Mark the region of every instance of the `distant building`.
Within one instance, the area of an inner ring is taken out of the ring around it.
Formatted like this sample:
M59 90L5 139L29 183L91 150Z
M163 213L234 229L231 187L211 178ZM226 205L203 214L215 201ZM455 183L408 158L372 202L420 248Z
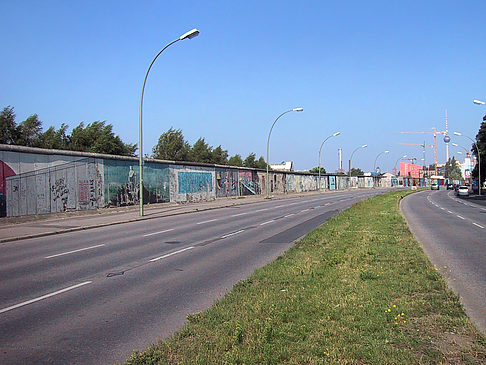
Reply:
M423 174L423 166L405 162L400 162L400 165L399 176L404 177L421 178Z
M280 164L270 164L270 168L273 170L278 171L286 171L293 172L294 170L293 161L286 161L288 162L283 162Z

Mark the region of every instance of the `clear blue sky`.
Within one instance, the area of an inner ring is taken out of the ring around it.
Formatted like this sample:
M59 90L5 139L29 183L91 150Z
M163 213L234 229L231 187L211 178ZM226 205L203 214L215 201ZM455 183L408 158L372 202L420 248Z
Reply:
M180 129L191 144L201 137L215 147L220 144L232 155L238 153L245 157L251 152L265 156L267 135L273 121L282 111L302 106L304 113L290 113L281 118L273 130L271 141L271 164L292 159L298 171L317 166L319 146L326 137L336 131L343 133L325 143L323 150L323 164L329 172L338 168L337 148L342 148L345 169L352 150L365 143L370 146L355 153L352 165L369 172L379 152L390 150L390 154L379 156L378 167L389 172L402 154L422 158L422 147L401 146L396 143L433 143L432 135L400 135L392 132L444 130L447 108L450 131L458 130L475 137L486 107L473 104L472 99L486 99L486 1L224 1L17 1L1 2L0 107L14 106L19 123L34 112L38 114L45 128L66 123L72 128L83 122L107 120L124 142L138 143L138 118L140 94L144 75L151 60L163 46L194 27L200 30L200 37L175 43L161 55L150 72L144 97L144 153L149 153L160 135L172 126ZM439 139L439 162L445 162L445 144ZM455 137L454 141L469 148L469 140ZM427 162L433 162L433 149L427 148Z

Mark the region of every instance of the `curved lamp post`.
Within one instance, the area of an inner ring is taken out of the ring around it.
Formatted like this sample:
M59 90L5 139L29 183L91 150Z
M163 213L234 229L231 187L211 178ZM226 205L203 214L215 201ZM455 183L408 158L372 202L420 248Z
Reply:
M147 70L143 83L141 94L140 104L139 123L139 174L140 176L139 181L140 189L139 187L140 209L140 216L143 216L143 149L142 142L143 142L142 135L142 112L144 91L146 83L147 78L150 70L155 61L162 52L170 46L175 43L181 40L187 39L191 39L197 36L200 32L196 29L192 29L173 41L169 43L154 57Z
M365 144L363 145L358 147L353 151L349 160L349 169L348 174L350 178L351 176L351 164L352 158L354 154L358 149L362 148L366 148L367 146L367 144Z
M403 159L407 157L407 155L404 155L399 158L397 160L394 166L394 169L396 173L396 169L398 162L402 159ZM398 175L399 177L399 174Z
M302 107L297 107L299 108L294 108L286 111L279 115L275 120L272 125L268 135L267 146L267 151L266 172L266 197L268 200L269 196L269 186L270 188L269 181L269 146L271 133L275 124L281 117L287 113L295 111L298 112L304 111Z
M477 99L473 100L473 103L480 105L486 105L486 102L479 100L475 100Z
M387 154L391 151L387 150L386 151L380 152L376 157L374 162L374 166L373 171L376 172L376 163L379 156L383 154Z
M322 143L320 147L319 153L318 166L318 191L320 191L320 187L321 167L321 154L322 148L324 144L329 138L334 137L340 135L340 132L335 132L335 133L327 137Z
M468 136L462 133L458 132L454 132L454 135L461 136L463 136L471 140L476 147L478 158L478 194L481 195L481 166L480 151L478 146L475 140Z
M466 153L466 157L469 153L469 151L463 146L456 143L452 143L452 146L457 147L461 147ZM462 153L462 152L460 153L461 155ZM457 152L459 153L459 151Z

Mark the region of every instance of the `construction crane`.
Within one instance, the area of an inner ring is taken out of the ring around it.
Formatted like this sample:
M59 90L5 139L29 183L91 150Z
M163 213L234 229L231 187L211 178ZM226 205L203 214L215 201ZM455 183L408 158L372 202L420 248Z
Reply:
M448 135L448 124L447 109L445 112L445 130L443 131L437 131L435 127L434 127L432 132L398 132L401 134L432 134L434 137L434 157L435 171L437 171L437 165L438 161L437 156L437 135L444 135L444 141L446 144L446 163L449 159L449 146L450 138Z

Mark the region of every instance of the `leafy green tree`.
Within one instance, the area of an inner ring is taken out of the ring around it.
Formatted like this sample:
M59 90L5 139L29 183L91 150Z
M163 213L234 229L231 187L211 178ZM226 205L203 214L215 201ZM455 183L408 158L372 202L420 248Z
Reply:
M200 137L194 144L191 148L189 154L190 161L196 162L207 163L212 163L212 147L207 144L204 139L205 138Z
M168 131L162 134L159 138L157 145L153 147L152 153L154 158L158 159L178 161L187 161L189 155L190 147L189 143L185 140L183 135L181 129L176 130L171 127Z
M42 122L38 118L38 114L33 114L24 121L18 125L17 130L17 139L15 144L30 147L40 147L40 136L42 133Z
M79 151L117 155L134 156L137 149L137 145L127 144L122 142L119 136L115 136L112 130L113 126L111 124L105 125L105 121L96 121L89 124L85 127L83 122L72 131L70 138L69 149Z
M472 150L477 159L479 152L480 154L481 164L480 169L481 167L481 185L485 181L486 177L486 169L485 171L486 165L486 122L483 121L478 132L476 136L476 144L478 145L479 151L477 149L475 144L472 145ZM472 172L472 176L474 179L478 179L479 171L479 164L477 164Z
M260 156L260 157L256 163L256 166L254 167L261 169L266 169L267 164L263 156Z
M212 163L216 164L225 165L228 163L228 151L222 149L221 145L219 145L219 146L212 150Z
M351 168L351 176L359 176L364 175L364 172L359 168Z
M256 157L255 153L250 153L245 159L243 162L243 166L245 167L254 168L256 167Z
M54 149L67 150L69 147L69 137L66 132L69 126L63 123L60 128L56 131L55 127L50 127L39 135L38 143L38 147L43 148L50 149Z
M447 162L445 166L445 174L447 178L455 180L459 180L463 178L462 173L460 167L458 163L455 159L456 158L452 157Z
M228 161L228 165L232 166L241 167L243 166L243 161L241 155L237 154L233 155L235 156L230 157Z
M15 144L18 138L18 131L17 126L15 120L16 114L15 116L14 108L10 106L6 106L0 114L0 143L5 144Z
M319 172L319 167L315 167L308 171L311 173L315 173L318 174ZM322 174L326 174L326 171L324 167L320 167L320 173Z

